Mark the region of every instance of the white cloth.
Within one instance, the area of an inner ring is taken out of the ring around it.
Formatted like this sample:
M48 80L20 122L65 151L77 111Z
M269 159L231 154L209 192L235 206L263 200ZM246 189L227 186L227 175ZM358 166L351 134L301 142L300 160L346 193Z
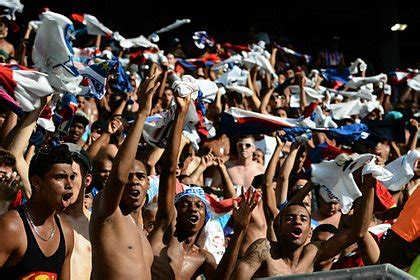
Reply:
M197 79L196 82L199 88L203 95L201 99L201 101L208 103L212 103L215 100L217 92L218 92L219 88L218 88L216 83L210 80L201 79Z
M331 160L327 161L325 160L318 164L311 164L312 172L312 182L321 185L320 190L320 194L327 203L329 202L336 201L340 204L342 213L346 214L351 210L354 200L361 196L362 194L354 180L352 173L361 167L366 163L371 161L376 156L369 154L358 155L343 171L343 166L335 160Z
M361 72L366 71L367 67L367 64L360 58L358 58L353 62L352 62L349 68L351 74L356 74L359 72L359 68Z
M408 87L410 87L410 88L415 90L416 91L420 91L420 75L417 75L411 79L408 79L407 82Z
M33 48L32 57L36 67L48 74L48 80L52 87L61 92L68 92L74 94L78 94L82 91L79 85L82 80L82 76L78 72L74 66L73 61L73 50L69 38L74 30L72 22L65 16L48 11L42 14L42 23L37 32Z
M370 162L364 166L362 171L362 175L371 174L376 179L382 182L388 181L389 180L395 175L391 173L391 172L384 168L380 166L375 164L374 162Z
M197 241L197 245L201 248L205 249L213 255L215 259L217 264L220 262L226 250L225 245L225 241L223 229L219 222L216 220L210 219L204 226L203 230L201 232Z
M375 76L367 77L354 77L349 81L346 84L346 86L354 89L357 89L364 85L372 83L386 82L387 80L387 75L383 73L380 74Z
M264 154L264 166L266 169L272 157L274 152L277 145L277 143L275 137L264 135L264 138L255 142L255 144L257 148L262 150Z
M244 86L234 85L224 87L228 90L233 91L243 94L248 97L250 97L255 93L249 88Z
M147 48L159 49L157 45L151 42L145 37L142 35L139 36L139 37L127 39L121 38L124 39L120 41L120 46L124 48L140 47Z
M112 34L113 32L99 21L95 16L88 14L84 14L84 19L86 23L87 33L91 35L96 35L107 36Z
M411 150L405 155L401 156L385 166L385 169L389 171L394 174L391 180L382 183L387 188L393 191L397 191L401 189L404 185L408 183L414 175L415 162L420 158L420 152L415 150Z
M297 85L292 85L288 87L291 93L290 106L296 108L300 106L300 87ZM320 101L324 99L324 95L322 94L318 91L312 88L304 86L306 97L308 103L316 101Z
M175 22L154 32L155 33L162 33L167 32L169 31L177 28L180 27L180 26L191 22L191 20L189 19L177 19Z
M221 84L225 86L233 85L246 86L249 73L247 70L243 70L237 66L235 64L231 70L225 73L215 81L216 83Z
M342 103L335 104L331 104L329 105L332 113L333 118L339 120L349 116L355 115L360 113L361 107L362 109L363 104L359 99L355 99L357 100L354 100Z
M189 75L185 75L183 76L182 76L181 80L177 80L173 82L172 87L174 93L180 97L187 97L189 94L194 101L197 97L198 92L199 88L197 82L195 78Z
M4 14L0 15L0 16L4 16L8 19L13 21L16 20L15 13L17 12L22 13L24 5L22 4L21 4L20 0L0 0L0 6L5 7L4 12Z

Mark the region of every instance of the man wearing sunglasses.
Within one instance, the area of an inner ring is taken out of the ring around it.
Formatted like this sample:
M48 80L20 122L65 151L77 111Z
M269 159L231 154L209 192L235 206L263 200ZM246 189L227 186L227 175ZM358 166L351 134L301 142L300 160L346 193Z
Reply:
M239 190L240 192L242 186L246 192L251 186L255 176L262 174L264 174L264 166L261 164L253 160L253 156L256 150L255 139L252 135L246 135L240 137L237 141L236 145L237 149L237 158L226 163L227 171L236 189L236 193L230 193L231 197L236 197L240 195ZM263 211L262 202L260 202L251 214L251 220L239 251L239 256L243 255L250 244L256 240L266 236L267 225L266 224ZM257 188L262 186L253 186Z

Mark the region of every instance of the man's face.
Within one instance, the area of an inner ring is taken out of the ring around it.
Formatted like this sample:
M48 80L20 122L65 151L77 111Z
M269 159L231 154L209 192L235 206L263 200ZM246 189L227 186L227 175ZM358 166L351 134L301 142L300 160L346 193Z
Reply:
M280 227L280 238L290 244L293 244L299 247L300 246L305 244L309 235L311 230L310 223L310 217L307 209L302 206L298 205L293 205L286 208L283 213Z
M79 195L79 193L82 188L82 184L83 180L81 172L80 165L75 161L73 161L72 168L74 176L73 185L73 195L70 200L70 204L74 204L77 200Z
M299 152L294 164L293 170L298 171L300 171L303 167L306 157L306 151L302 151L304 152Z
M243 138L245 139L241 139L237 142L238 156L240 158L245 159L252 158L254 153L256 149L254 141L252 138Z
M264 165L264 153L260 150L256 150L253 155L253 160L261 164L262 165Z
M82 110L84 109L86 104L86 100L84 96L79 96L81 95L77 96L77 98L78 108Z
M164 106L168 106L171 102L173 98L173 93L171 89L166 89L163 94L162 99L163 104Z
M142 206L146 195L146 193L149 187L147 173L144 164L136 160L131 170L129 175L127 184L125 186L121 202L124 206L130 209L136 209Z
M69 142L75 143L80 140L83 135L83 134L85 131L85 126L81 123L73 123L70 129L69 134Z
M157 209L153 210L147 210L145 211L143 221L145 231L146 229L147 234L151 234L150 233L153 229L155 225L155 221L156 217Z
M39 190L39 194L45 201L45 205L50 208L55 210L62 211L66 209L71 203L71 199L73 195L73 191L75 176L73 172L72 164L59 163L61 164L54 164L48 172L41 178L37 176L33 176L32 184Z
M101 189L104 187L109 176L112 168L112 161L111 161L107 159L104 159L99 162L98 166L94 170L94 183L96 187Z
M338 202L331 202L327 203L323 198L320 198L320 205L319 210L322 216L326 217L330 217L337 213L340 209Z
M177 214L177 230L188 231L186 232L194 234L201 230L201 229L205 223L206 207L204 203L197 197L192 196L188 196L176 204Z

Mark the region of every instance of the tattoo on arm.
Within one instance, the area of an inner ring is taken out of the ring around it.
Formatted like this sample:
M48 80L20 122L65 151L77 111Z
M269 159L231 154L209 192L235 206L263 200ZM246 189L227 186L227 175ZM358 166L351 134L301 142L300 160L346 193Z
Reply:
M270 251L270 246L269 242L265 239L262 238L257 240L250 245L241 261L247 264L253 270L257 270L262 262L266 260L266 258Z

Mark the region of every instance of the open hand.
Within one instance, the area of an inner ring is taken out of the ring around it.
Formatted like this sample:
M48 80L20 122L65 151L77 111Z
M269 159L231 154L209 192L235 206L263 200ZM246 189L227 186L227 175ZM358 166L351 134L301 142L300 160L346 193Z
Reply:
M11 201L16 195L18 191L19 187L20 178L15 171L10 173L6 173L0 174L0 199Z
M243 229L247 227L250 221L251 215L252 212L259 202L261 198L261 191L254 188L250 187L247 192L243 193L244 194L241 198L239 205L236 201L234 203L233 218L236 226L238 226ZM242 187L242 191L244 191L243 189Z

